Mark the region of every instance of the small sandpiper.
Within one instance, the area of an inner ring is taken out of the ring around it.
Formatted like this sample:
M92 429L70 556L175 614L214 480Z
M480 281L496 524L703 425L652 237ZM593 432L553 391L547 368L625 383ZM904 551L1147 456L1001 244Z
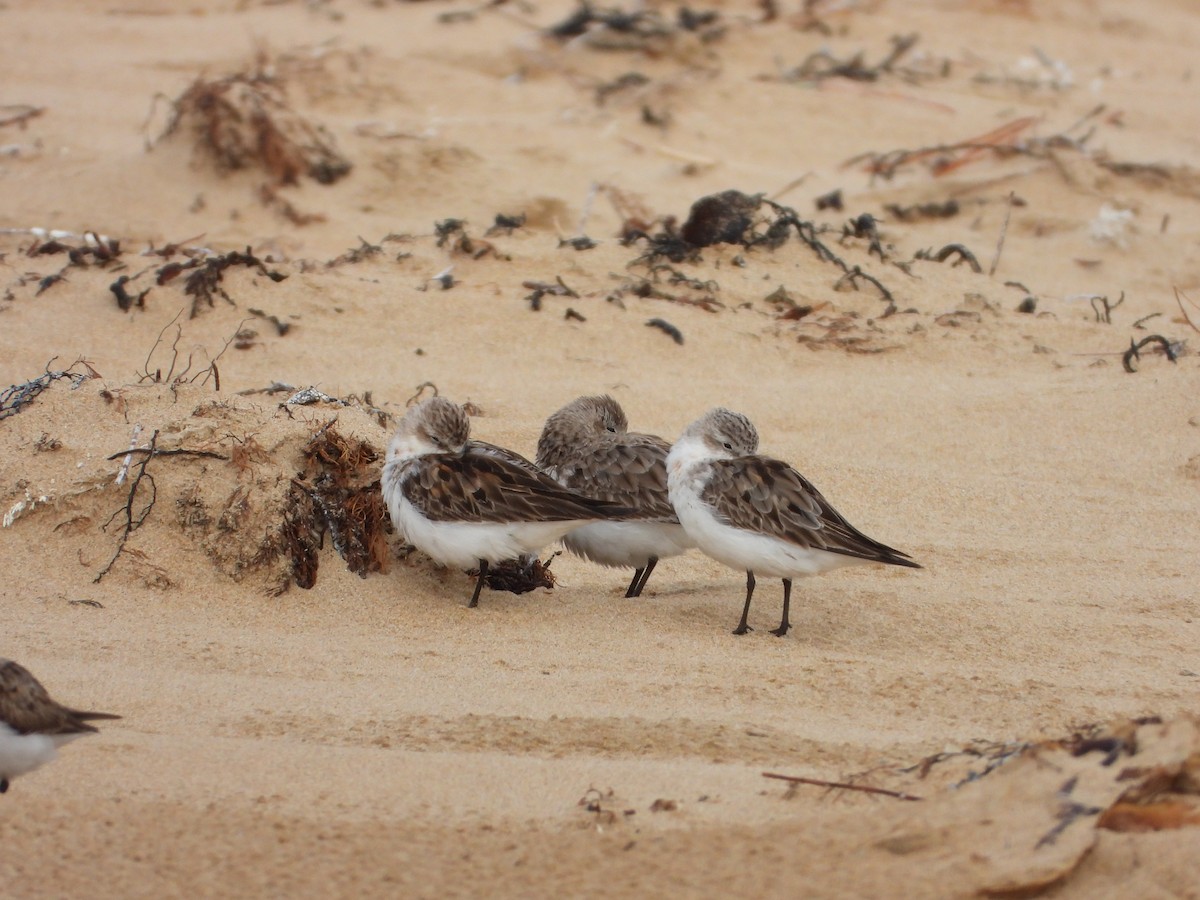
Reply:
M632 510L567 490L515 452L471 441L469 420L461 406L437 396L415 406L406 413L390 443L382 477L382 491L393 523L406 540L440 563L466 570L477 566L479 573L469 605L476 607L490 564L530 556L575 528L598 520L628 516Z
M40 682L24 667L12 660L0 659L0 793L7 792L11 780L55 759L57 748L74 739L98 731L88 720L119 719L118 715L100 712L75 710L64 706L53 700Z
M704 553L729 566L747 571L747 591L744 609L734 635L750 631L747 621L757 573L782 578L784 588L783 611L780 626L771 632L781 638L788 632L792 578L819 574L842 566L873 563L922 568L906 554L867 537L847 522L807 479L785 462L757 454L758 433L746 416L718 407L689 425L672 449L667 460L670 499L685 529Z
M537 464L563 486L585 495L631 508L636 513L628 519L587 524L568 533L562 542L571 552L604 566L635 568L625 597L639 597L659 560L685 552L696 545L680 524L668 496L666 462L670 444L658 436L629 432L626 415L617 401L608 395L580 397L549 416L538 443Z

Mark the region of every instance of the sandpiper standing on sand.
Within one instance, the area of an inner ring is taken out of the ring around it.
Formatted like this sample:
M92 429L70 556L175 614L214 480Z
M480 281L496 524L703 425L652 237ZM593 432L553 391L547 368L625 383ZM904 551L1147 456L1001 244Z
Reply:
M476 607L489 565L534 554L572 529L594 521L628 515L631 510L600 500L594 500L566 489L513 452L475 444L470 439L468 418L461 406L436 396L408 410L390 443L382 477L382 491L393 523L409 542L440 563L466 570L478 566L479 574L469 606Z
M846 565L877 563L922 568L906 554L867 537L847 522L807 479L785 462L757 454L758 433L746 416L718 407L689 425L672 449L667 462L670 499L685 529L704 553L729 566L747 571L747 591L744 609L734 635L750 631L747 620L755 584L755 573L782 578L784 589L781 625L771 633L781 637L788 632L792 578L819 574Z
M538 443L537 464L563 486L592 497L629 507L635 511L629 519L594 523L570 531L562 542L571 552L604 566L635 568L625 597L639 597L659 559L677 555L696 545L680 524L668 496L666 462L670 444L658 436L629 432L626 415L616 400L608 396L582 396L549 416Z
M24 667L12 660L0 659L0 793L6 792L12 779L29 772L54 759L58 747L76 738L99 731L87 720L120 719L119 715L70 709L53 700L39 681Z

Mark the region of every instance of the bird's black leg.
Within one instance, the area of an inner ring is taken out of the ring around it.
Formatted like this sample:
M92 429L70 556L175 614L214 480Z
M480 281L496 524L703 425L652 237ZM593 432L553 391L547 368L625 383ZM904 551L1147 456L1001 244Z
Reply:
M486 560L481 559L479 562L479 573L472 597L468 605L469 608L474 608L478 606L479 597L488 571L488 564Z
M6 778L0 778L0 794L7 792L9 785L9 780Z
M738 627L732 633L739 636L751 630L748 624L748 615L751 603L752 596L755 586L755 579L752 571L747 570L747 592L745 604Z
M634 570L635 572L625 595L626 598L632 598L637 596L639 583L644 570L642 567Z
M640 597L645 586L658 561L658 557L650 557L648 561L647 566L635 573L635 584L631 585L630 589L633 593L627 593L626 597Z
M778 628L771 631L771 633L779 637L784 637L790 628L789 616L790 598L792 583L792 579L783 579L784 592L782 620Z

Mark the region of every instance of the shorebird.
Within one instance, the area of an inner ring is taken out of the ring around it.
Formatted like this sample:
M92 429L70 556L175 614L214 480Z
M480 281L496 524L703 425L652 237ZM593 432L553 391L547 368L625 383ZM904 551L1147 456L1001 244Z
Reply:
M24 667L12 660L0 659L0 793L6 792L12 779L29 772L54 759L58 747L76 738L99 731L88 720L119 719L119 715L70 709L53 700L39 681Z
M747 620L755 584L755 573L782 578L784 590L782 620L773 634L781 637L788 632L792 578L820 574L840 566L873 563L922 568L907 555L868 537L852 526L807 479L785 462L757 454L758 433L746 416L718 407L689 425L668 455L669 496L682 524L703 552L726 565L747 571L746 602L735 635L750 631Z
M618 402L608 395L580 397L549 416L539 440L536 463L560 484L584 495L630 507L635 513L628 519L587 524L566 534L561 542L573 553L604 566L635 568L625 597L639 597L659 559L679 555L695 545L680 524L668 497L666 463L670 444L658 436L629 432L626 416Z
M382 477L382 491L393 523L409 542L440 563L466 570L478 566L479 573L469 605L475 608L490 564L534 554L576 527L602 519L623 517L632 511L614 504L590 498L566 489L515 452L471 441L468 416L458 404L436 396L408 410L390 443Z

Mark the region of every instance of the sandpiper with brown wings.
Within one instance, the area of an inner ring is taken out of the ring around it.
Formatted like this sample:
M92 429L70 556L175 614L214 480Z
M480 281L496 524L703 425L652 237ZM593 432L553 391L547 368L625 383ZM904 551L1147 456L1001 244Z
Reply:
M100 712L73 710L54 701L39 681L24 667L12 660L0 659L0 793L6 792L12 779L29 772L54 759L58 747L76 738L99 731L88 720L119 719L118 715Z
M382 477L382 491L394 525L408 541L440 563L466 570L478 566L479 574L469 606L476 607L489 565L534 554L576 527L600 520L628 516L632 510L606 501L593 499L566 489L516 453L471 441L469 420L461 406L437 396L415 406L406 413L390 443Z
M785 462L758 454L758 433L746 416L718 407L689 425L672 449L667 461L669 494L681 523L704 553L725 564L747 572L747 593L742 615L734 634L743 634L750 630L747 621L757 573L782 578L784 591L781 625L771 633L782 637L790 628L789 613L792 578L819 574L846 565L873 563L922 568L907 555L864 535L839 514L807 479Z
M639 597L659 559L679 555L695 545L680 524L668 497L666 461L671 444L657 436L629 431L626 415L618 402L608 395L579 397L548 418L538 443L537 464L563 486L588 496L630 507L635 513L626 520L598 522L578 528L565 535L562 542L571 552L604 566L635 568L625 597Z

